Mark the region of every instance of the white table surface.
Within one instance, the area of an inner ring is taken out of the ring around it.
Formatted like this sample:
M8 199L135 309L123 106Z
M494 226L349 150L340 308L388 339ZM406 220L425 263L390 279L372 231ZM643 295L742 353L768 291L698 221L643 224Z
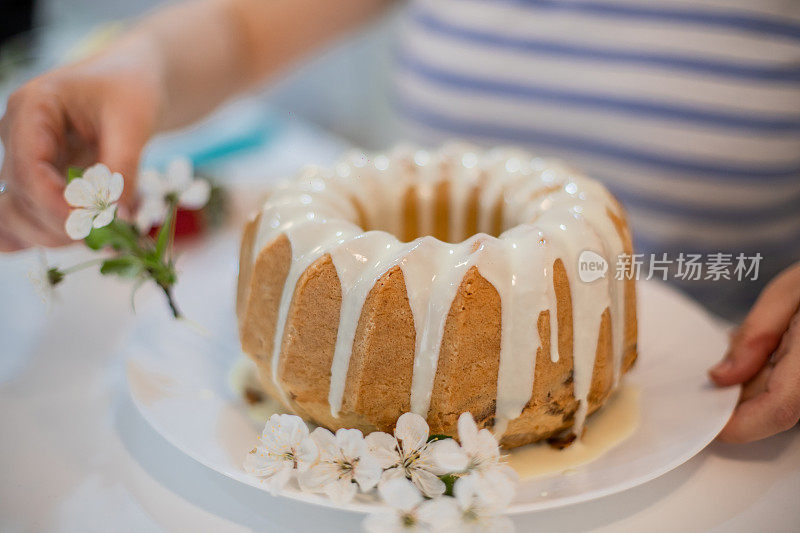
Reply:
M359 531L361 516L311 507L244 486L200 465L171 446L144 421L130 400L118 349L134 319L130 306L128 286L88 271L72 276L60 288L60 297L48 314L25 277L34 257L29 253L0 256L0 531ZM689 531L800 531L800 430L796 429L755 444L738 446L715 443L683 466L645 485L591 502L514 518L518 532L539 531ZM323 160L340 147L336 141L310 141L306 133L287 135L294 154L303 153L297 147L312 142ZM62 265L73 264L88 253L74 247L50 255ZM249 166L240 164L235 170L243 176L260 163L256 157ZM273 147L269 161L275 162L275 152L287 153Z

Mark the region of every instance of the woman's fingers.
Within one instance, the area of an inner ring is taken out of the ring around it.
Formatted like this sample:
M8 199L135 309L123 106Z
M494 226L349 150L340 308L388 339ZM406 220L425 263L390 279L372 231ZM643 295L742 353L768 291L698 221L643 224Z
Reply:
M61 176L50 164L44 161L32 161L29 166L29 171L26 176L27 181L18 184L21 189L16 199L18 208L33 218L55 235L64 236L64 223L69 213L70 209L63 195L66 184L66 178Z
M709 375L718 386L726 386L743 383L753 378L764 365L780 343L781 339L800 303L800 265L795 265L782 273L765 288L742 324L734 334L725 358L710 370Z
M800 417L800 318L796 318L787 332L780 349L776 355L774 368L769 365L744 387L740 404L736 409L733 416L719 436L720 440L743 443L761 439L788 429L797 424Z
M120 172L125 180L121 204L125 210L131 211L136 198L136 186L139 161L142 150L150 135L149 123L133 121L118 109L103 118L102 133L99 142L99 160L115 172Z
M18 224L18 217L7 193L0 200L0 252L13 252L22 249L26 247L26 242L13 230Z
M68 243L63 225L69 210L68 206L63 198L64 179L59 182L57 172L49 164L42 161L32 161L26 162L16 157L12 159L7 158L0 178L7 183L7 191L0 200L0 213L2 213L4 239L7 243L3 248L7 250L31 245L56 246ZM27 171L16 172L23 165L27 167Z
M64 239L55 232L43 225L42 222L20 208L19 202L14 197L3 199L9 203L0 208L2 215L2 228L0 228L0 234L3 241L3 251L14 251L19 249L37 245L44 246L56 246L63 243Z
M69 209L62 196L66 179L56 170L55 165L62 156L65 121L58 99L47 85L33 83L13 95L9 100L8 109L0 124L0 132L5 148L3 166L0 172L0 179L7 183L7 192L0 202L0 210L3 214L2 247L7 251L35 245L54 246L68 242L63 227Z

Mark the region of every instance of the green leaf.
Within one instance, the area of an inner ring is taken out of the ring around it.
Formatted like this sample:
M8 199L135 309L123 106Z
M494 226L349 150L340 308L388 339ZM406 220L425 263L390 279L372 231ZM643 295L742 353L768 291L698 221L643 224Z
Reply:
M77 178L82 177L84 170L80 167L76 167L72 166L67 169L67 183L68 183Z
M100 250L107 247L111 247L117 250L125 250L130 249L130 241L122 236L110 226L106 226L99 228L92 228L91 232L84 240L85 244L92 250Z
M108 259L103 262L100 269L101 274L106 275L117 275L123 277L137 277L141 272L142 266L139 260L132 256L122 256Z
M109 225L99 228L92 228L91 232L84 240L85 244L90 248L94 250L99 250L110 246L116 250L123 250L136 251L138 247L138 236L131 225L115 218Z
M85 244L92 250L99 250L111 244L114 237L113 233L108 226L98 228L92 228L91 232L84 240Z

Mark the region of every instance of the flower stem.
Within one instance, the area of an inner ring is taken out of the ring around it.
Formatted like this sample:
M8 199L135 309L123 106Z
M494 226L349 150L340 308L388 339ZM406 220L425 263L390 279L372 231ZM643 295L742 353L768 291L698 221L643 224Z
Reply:
M174 230L177 207L176 202L170 200L168 212L157 236L156 249L156 257L160 260L164 259L164 253L168 250L173 239Z
M128 248L137 255L142 253L139 243L139 237L135 230L127 223L122 221L115 217L109 225L110 230L125 241L128 245Z
M92 266L100 264L105 261L105 258L98 258L79 263L67 268L59 269L61 274L66 275L83 269Z
M178 319L182 317L182 315L173 296L171 287L161 284L159 284L165 295L169 306L174 318Z

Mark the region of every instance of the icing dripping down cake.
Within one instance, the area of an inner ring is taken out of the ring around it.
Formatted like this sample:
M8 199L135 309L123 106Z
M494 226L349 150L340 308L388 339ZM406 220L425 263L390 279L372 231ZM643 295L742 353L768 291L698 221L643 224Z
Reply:
M480 426L492 428L504 447L514 447L571 431L579 436L586 416L601 406L636 359L635 287L633 280L615 278L618 255L631 252L631 238L621 206L603 186L560 162L536 158L519 149L504 148L485 151L455 143L434 151L398 148L387 154L350 153L331 169L311 167L272 190L260 212L246 226L242 241L237 303L242 348L257 364L264 389L296 414L325 427L391 431L398 416L408 410L426 417L433 433L455 435L458 415L469 410ZM579 278L579 255L588 249L608 260L607 275L586 283Z

